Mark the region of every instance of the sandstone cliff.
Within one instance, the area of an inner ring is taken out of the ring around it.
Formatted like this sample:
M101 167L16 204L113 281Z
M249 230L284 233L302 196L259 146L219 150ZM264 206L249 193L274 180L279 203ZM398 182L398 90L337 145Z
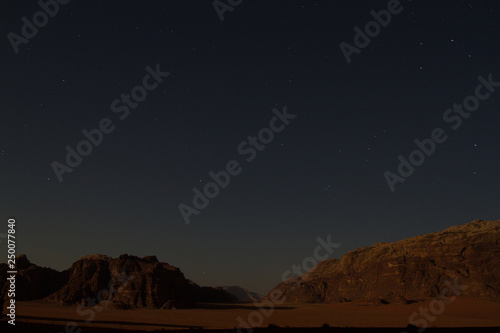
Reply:
M207 287L201 287L185 278L179 268L158 261L155 256L141 258L125 254L116 259L103 255L92 255L84 257L75 262L70 269L68 283L58 291L48 297L48 299L66 304L78 304L83 303L92 306L98 303L109 307L120 308L185 308L195 306L197 301L227 301L232 300L231 296L223 291Z
M287 302L305 303L342 302L354 300L366 300L373 303L405 303L423 300L439 296L440 292L447 286L446 281L454 283L456 278L458 283L467 287L461 294L476 297L500 301L500 221L490 221L476 220L468 224L451 227L442 231L415 237L392 243L379 243L372 246L358 249L345 254L341 259L330 259L321 262L303 276L292 278L278 285L270 294L277 291L282 292Z

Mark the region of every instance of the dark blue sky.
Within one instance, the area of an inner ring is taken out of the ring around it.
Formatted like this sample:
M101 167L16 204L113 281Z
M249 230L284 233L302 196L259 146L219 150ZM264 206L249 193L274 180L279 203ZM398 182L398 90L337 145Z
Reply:
M362 246L410 237L439 230L476 219L498 219L500 89L490 94L456 131L442 119L445 111L474 93L481 75L500 82L499 5L494 1L400 1L404 9L348 63L339 46L342 41L354 46L355 26L362 28L373 19L369 11L387 9L387 1L243 1L220 21L211 1L71 1L61 8L16 54L7 36L11 32L21 36L22 16L31 21L41 7L34 1L2 1L0 80L0 219L17 218L18 253L24 253L37 264L63 270L80 257L91 253L151 255L181 268L186 277L202 285L238 285L264 293L281 281L281 273L313 254L319 236L341 244L333 258ZM209 172L223 170L229 160L239 161L242 171L186 225L178 208L181 201L192 206L193 188L201 189L210 181ZM442 128L449 137L392 193L383 175L387 170L397 174L399 154L406 158L416 149L414 141L429 138L434 128ZM51 165L55 161L65 163L66 145L75 149L83 137L82 130L96 129L103 118L109 118L114 128L71 173L65 173L60 183ZM170 73L123 121L111 108L112 102L142 83L148 66ZM250 163L237 151L240 144L269 125L274 109L297 115Z

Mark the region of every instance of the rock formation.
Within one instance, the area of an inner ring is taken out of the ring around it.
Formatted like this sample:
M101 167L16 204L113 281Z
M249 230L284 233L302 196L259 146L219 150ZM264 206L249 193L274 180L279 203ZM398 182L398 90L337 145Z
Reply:
M231 300L231 296L225 292L211 288L199 286L185 278L179 268L158 261L155 256L141 258L125 254L116 259L103 255L92 255L84 257L75 262L70 269L68 283L54 294L50 295L48 299L66 304L78 304L83 303L92 306L98 303L105 306L124 309L129 308L185 308L195 306L197 301L224 301Z
M461 296L470 296L498 301L500 297L500 221L490 221L476 220L464 225L451 227L442 231L415 237L392 243L379 243L369 247L357 249L346 254L340 259L330 259L321 262L303 276L292 278L278 285L268 296L276 292L281 292L287 302L304 303L327 303L363 300L375 303L407 303L437 297L447 286L447 281L453 285L456 281L461 285L467 286L465 290L460 290ZM449 287L446 296L454 296Z
M61 272L45 267L41 267L31 263L25 255L18 255L16 258L16 268L18 273L16 275L16 301L23 301L43 298L60 289L68 281L68 271ZM7 264L3 263L0 266L0 281L5 282L0 288L0 296L5 297L9 286L6 279L8 276L7 271L9 271Z

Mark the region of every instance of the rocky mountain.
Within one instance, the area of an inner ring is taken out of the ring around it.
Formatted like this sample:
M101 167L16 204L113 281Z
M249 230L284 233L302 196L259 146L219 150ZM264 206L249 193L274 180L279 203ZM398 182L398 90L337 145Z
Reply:
M346 254L340 259L330 259L321 262L303 276L293 278L283 282L273 289L267 296L283 294L284 300L297 303L327 303L363 300L373 303L406 303L438 297L441 293L449 297L454 296L453 289L463 296L470 296L499 301L500 297L500 221L476 220L468 224L451 227L442 231L419 236L392 243L379 243L372 246L357 249Z
M83 257L74 263L71 268L62 272L32 264L25 255L16 256L16 266L18 273L16 277L16 301L23 301L34 300L43 298L65 304L84 304L89 306L98 305L119 309L134 308L182 308L195 306L197 302L222 302L235 301L236 298L220 288L202 287L184 277L179 268L158 261L156 257L152 256L141 258L125 254L117 258L97 254ZM3 262L0 266L0 281L5 281L0 287L0 299L4 298L9 287L7 280L8 265Z
M235 300L225 291L207 287L201 287L184 277L180 269L166 263L159 262L155 256L141 258L125 254L117 258L113 258L103 255L92 255L84 257L75 262L69 270L69 276L68 283L59 290L48 297L48 299L66 304L78 304L82 302L91 306L99 303L108 307L119 308L183 308L194 307L197 301L214 302Z
M218 287L235 297L237 301L244 302L256 302L260 301L263 297L264 296L257 294L259 293L252 292L239 286L225 286L221 287Z
M41 299L56 291L66 284L68 280L68 271L61 272L45 267L41 267L31 263L25 255L18 255L16 258L16 268L18 272L16 276L16 301L23 301L37 299ZM6 272L9 271L8 267L6 263L0 263L0 279L3 283L0 287L0 298L4 298L6 294L9 286L6 279L10 275Z

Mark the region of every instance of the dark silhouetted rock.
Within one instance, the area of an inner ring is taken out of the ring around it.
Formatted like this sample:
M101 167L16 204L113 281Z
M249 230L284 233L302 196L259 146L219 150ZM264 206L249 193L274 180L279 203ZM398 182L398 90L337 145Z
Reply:
M16 301L22 301L42 299L59 289L67 283L68 279L68 271L59 272L50 268L41 267L31 263L25 255L21 254L16 257L16 268L18 273L16 275L16 288L15 297ZM0 295L3 299L5 297L9 288L9 284L7 280L9 268L7 264L3 263L0 266L0 279L3 283L0 289Z

